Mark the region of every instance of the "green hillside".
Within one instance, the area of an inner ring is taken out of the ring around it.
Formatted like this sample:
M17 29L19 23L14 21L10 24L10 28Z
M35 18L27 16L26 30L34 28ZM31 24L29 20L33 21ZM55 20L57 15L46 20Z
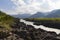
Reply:
M11 16L10 16L5 13L1 11L0 12L0 26L5 28L9 30L10 30L11 27L9 26L14 23L15 18Z

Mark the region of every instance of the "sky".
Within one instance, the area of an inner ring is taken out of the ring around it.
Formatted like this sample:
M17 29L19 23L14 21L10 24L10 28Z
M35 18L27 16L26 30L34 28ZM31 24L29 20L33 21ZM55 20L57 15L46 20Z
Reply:
M21 14L27 13L28 14L35 14L37 12L49 12L53 10L60 9L60 0L0 0L0 10L7 13L8 14L12 15Z

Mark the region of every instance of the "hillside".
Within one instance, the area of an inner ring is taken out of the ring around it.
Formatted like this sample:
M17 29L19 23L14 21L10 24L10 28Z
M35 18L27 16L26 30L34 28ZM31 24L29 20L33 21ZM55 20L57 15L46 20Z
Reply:
M56 10L52 10L54 11L50 12L50 14L45 17L50 18L60 18L60 9Z
M11 16L10 16L5 13L1 11L0 12L0 26L6 28L6 29L10 29L10 25L14 23L15 18Z

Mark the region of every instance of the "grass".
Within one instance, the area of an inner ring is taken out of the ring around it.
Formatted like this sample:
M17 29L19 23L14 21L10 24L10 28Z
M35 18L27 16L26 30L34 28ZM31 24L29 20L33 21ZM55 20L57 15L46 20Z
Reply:
M26 20L32 20L41 21L39 20L45 21L49 21L47 20L52 21L57 21L58 22L59 21L60 23L60 18L30 18Z
M0 11L0 26L1 26L9 30L11 29L10 25L13 24L15 19L13 18L15 17L10 16L5 13Z

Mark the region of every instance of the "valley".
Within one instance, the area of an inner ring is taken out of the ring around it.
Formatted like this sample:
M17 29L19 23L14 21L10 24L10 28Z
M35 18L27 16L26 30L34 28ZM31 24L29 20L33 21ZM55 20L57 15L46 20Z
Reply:
M57 25L59 25L60 19L53 19L55 20L51 19L46 19L42 18L44 19L36 18L30 18L32 19L28 18L29 19L25 18L25 19L16 18L12 16L8 15L3 12L0 12L0 40L60 40L60 29L56 27L54 28L50 28L50 27L54 26L50 24L52 23L53 25L55 22L59 24ZM52 26L49 26L48 27L47 23L50 23L48 24ZM1 15L2 15L2 16L1 17ZM44 24L45 24L45 25L44 26ZM46 27L46 25L47 25L47 26ZM58 26L58 27L59 27L60 26ZM56 29L55 30L55 28L56 28Z

